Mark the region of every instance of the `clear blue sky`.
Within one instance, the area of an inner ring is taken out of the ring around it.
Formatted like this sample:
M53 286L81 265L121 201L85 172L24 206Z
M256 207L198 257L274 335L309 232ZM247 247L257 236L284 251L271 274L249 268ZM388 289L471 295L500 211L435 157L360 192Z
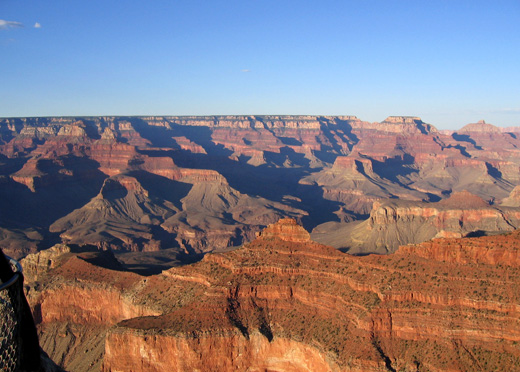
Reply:
M227 0L172 0L168 1L142 0L0 0L0 116L121 115L315 114L320 115L352 114L369 121L380 121L390 115L416 115L439 128L457 128L480 119L501 126L520 126L520 0L463 1L453 0L347 0L341 1Z

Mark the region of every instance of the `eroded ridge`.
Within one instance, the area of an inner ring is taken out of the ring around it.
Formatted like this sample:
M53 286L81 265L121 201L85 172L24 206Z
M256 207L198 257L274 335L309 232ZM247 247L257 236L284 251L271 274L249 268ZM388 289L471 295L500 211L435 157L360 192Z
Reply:
M279 370L288 371L317 370L324 371L447 370L471 371L477 366L483 370L515 370L520 363L520 300L517 289L520 282L519 254L520 236L517 232L490 237L434 240L423 244L403 246L393 255L352 256L311 241L296 221L284 219L268 227L253 241L233 251L206 255L199 263L169 269L158 275L145 277L123 270L108 252L75 252L60 246L43 257L29 256L26 266L34 268L27 275L30 288L28 297L37 314L42 343L47 352L66 368L79 371L102 365L104 371L130 370L138 371L185 370ZM85 353L91 357L87 365L83 362Z

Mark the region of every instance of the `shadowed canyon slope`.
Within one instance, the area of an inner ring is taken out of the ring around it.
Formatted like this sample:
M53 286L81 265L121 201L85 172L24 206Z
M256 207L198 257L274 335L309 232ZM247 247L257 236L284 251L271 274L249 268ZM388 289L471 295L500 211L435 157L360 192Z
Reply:
M295 217L310 231L314 229L316 238L334 232L332 245L358 252L393 252L400 244L417 241L395 232L407 209L440 209L439 201L465 190L485 200L487 213L503 213L505 222L492 227L485 218L480 223L475 213L469 225L464 216L451 214L448 226L423 216L415 218L432 225L418 235L427 239L442 233L459 235L510 230L518 225L512 216L520 205L516 186L520 185L520 140L515 128L502 129L483 122L468 125L457 131L441 131L415 117L390 117L380 123L364 122L353 116L221 116L217 117L145 117L11 118L0 119L0 241L6 252L17 257L60 243L90 245L128 251L155 251L166 249L194 256L250 241L262 228L282 217ZM396 222L384 222L378 217L383 209L388 216L396 216ZM367 243L358 239L368 227L372 228ZM372 232L387 223L377 235Z
M516 371L520 363L520 297L517 289L520 282L520 235L516 232L501 235L472 238L443 238L416 245L403 246L393 255L356 257L311 241L308 233L291 219L284 219L266 228L257 239L233 251L206 255L199 263L168 269L157 275L145 277L125 271L109 252L79 250L62 245L28 256L23 262L29 287L28 299L35 310L43 348L56 361L71 371L85 371L100 368L105 371L176 371L197 370L204 371L265 370L288 371L492 371Z

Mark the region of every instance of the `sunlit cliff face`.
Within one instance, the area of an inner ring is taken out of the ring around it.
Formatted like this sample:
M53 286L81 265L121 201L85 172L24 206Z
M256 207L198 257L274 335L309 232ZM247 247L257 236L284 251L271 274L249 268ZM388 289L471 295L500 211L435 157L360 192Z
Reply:
M519 237L517 233L479 238L439 239L424 244L403 246L394 255L354 257L309 240L308 233L293 220L285 219L267 228L252 242L230 252L206 255L199 263L170 269L158 275L144 277L124 271L110 254L93 252L74 253L62 247L42 256L31 256L22 262L28 269L29 299L33 307L41 312L39 326L43 348L53 357L75 366L72 370L88 370L91 362L107 371L128 370L145 371L174 370L277 370L372 371L426 368L430 370L471 370L477 362L492 370L513 370L520 361L520 354L515 345L520 340L519 299L515 291L520 279L518 256ZM102 349L87 342L93 338L103 345ZM88 366L81 362L86 355L90 355ZM62 343L50 342L57 335ZM38 282L31 282L37 272Z

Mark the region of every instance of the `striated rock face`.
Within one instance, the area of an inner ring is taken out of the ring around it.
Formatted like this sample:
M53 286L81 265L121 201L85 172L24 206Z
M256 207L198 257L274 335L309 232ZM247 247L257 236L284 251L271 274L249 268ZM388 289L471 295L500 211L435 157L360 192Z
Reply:
M448 198L435 203L397 201L393 202L375 203L368 219L362 222L347 224L328 223L320 226L313 231L313 239L345 250L352 254L379 253L393 253L400 245L423 242L433 238L442 237L452 238L470 235L481 235L512 231L520 226L520 212L515 208L492 206L481 198L466 191L455 193Z
M65 243L24 258L28 296L37 321L42 347L59 364L69 371L172 370L382 371L515 370L520 363L518 232L477 238L462 237L513 231L519 224L520 142L514 129L504 130L482 122L454 131L440 131L416 117L390 117L379 123L369 123L352 116L237 116L171 117L30 118L0 119L0 238L4 251L18 258L60 242ZM127 271L108 249L128 251L137 272L147 259L168 260L168 256L198 256L213 251L196 264L141 275ZM394 255L354 257L314 242L296 220L313 230L313 238L359 253L395 251L400 245L440 238L422 244L401 246ZM230 252L228 247L244 245Z
M270 341L264 336L260 334L252 334L247 338L241 335L223 335L216 337L175 337L159 335L154 335L143 337L129 333L112 332L108 336L106 342L105 357L108 363L103 366L102 371L128 371L132 370L161 372L166 370L180 372L193 370L204 371L282 371L289 372L312 371L335 371L339 370L334 364L330 364L317 350L303 343L285 339L278 339Z
M397 200L437 202L456 192L466 190L488 202L518 208L518 203L506 199L520 182L520 140L515 133L481 122L468 125L457 131L442 131L414 116L391 116L380 122L370 123L353 116L242 116L175 117L118 117L12 118L0 119L0 229L0 240L11 255L19 257L57 243L92 244L99 247L133 251L155 251L173 249L193 255L220 250L252 240L261 229L283 217L296 218L309 230L326 223L349 223L366 219L373 209L373 203ZM447 228L441 235L448 236L453 232Z
M397 133L405 133L409 134L413 133L420 134L428 134L432 132L437 132L436 128L435 128L429 124L424 123L419 117L407 116L390 116L383 121L377 128L386 131Z
M68 243L97 245L101 247L123 248L129 250L157 250L161 246L154 238L150 225L158 224L168 216L175 213L179 210L172 204L164 201L160 204L151 200L147 190L143 188L136 178L128 176L119 175L104 180L100 193L84 206L59 219L50 226L49 231L54 232L60 232L61 239Z
M510 235L495 235L497 236L483 237L479 239L437 239L416 245L401 246L398 250L396 254L413 254L422 258L451 263L467 265L472 264L485 264L494 266L520 267L520 257L518 254L518 249L514 246L515 242ZM518 235L518 232L513 233Z
M264 239L275 238L290 242L301 243L310 241L310 234L293 219L287 218L280 220L277 222L268 226L259 234L260 238Z
M158 311L150 304L134 301L133 294L140 286L143 278L129 272L119 271L123 268L111 253L74 248L64 245L57 245L50 249L28 256L21 261L24 270L27 295L40 335L40 345L53 360L67 370L84 371L99 370L104 352L104 339L108 328L122 320L139 316L157 315Z
M71 253L71 248L64 244L59 244L40 252L27 255L21 262L23 268L24 280L29 283L39 281L43 275L45 277L49 271L59 265L59 259L66 253Z
M520 237L518 232L497 236L457 239L438 239L428 243L400 247L395 255L354 257L303 238L300 228L291 220L281 220L252 242L230 252L206 255L199 263L169 269L158 275L145 277L122 271L109 255L94 252L62 253L59 267L52 268L35 283L30 283L29 298L36 311L41 310L39 326L46 351L70 371L102 366L102 371L177 371L194 370L207 371L266 370L289 371L385 371L390 370L473 371L476 365L485 370L515 370L520 362L520 299L516 290L520 281L519 257ZM64 342L51 343L49 338L57 336L59 340L68 340L69 354L57 352ZM104 346L101 352L91 344L92 338ZM99 303L88 303L94 291ZM88 366L79 361L86 356L89 361Z
M458 133L469 133L473 132L492 133L496 133L501 132L500 128L497 127L491 124L486 123L484 120L481 120L476 123L468 124L456 132Z

